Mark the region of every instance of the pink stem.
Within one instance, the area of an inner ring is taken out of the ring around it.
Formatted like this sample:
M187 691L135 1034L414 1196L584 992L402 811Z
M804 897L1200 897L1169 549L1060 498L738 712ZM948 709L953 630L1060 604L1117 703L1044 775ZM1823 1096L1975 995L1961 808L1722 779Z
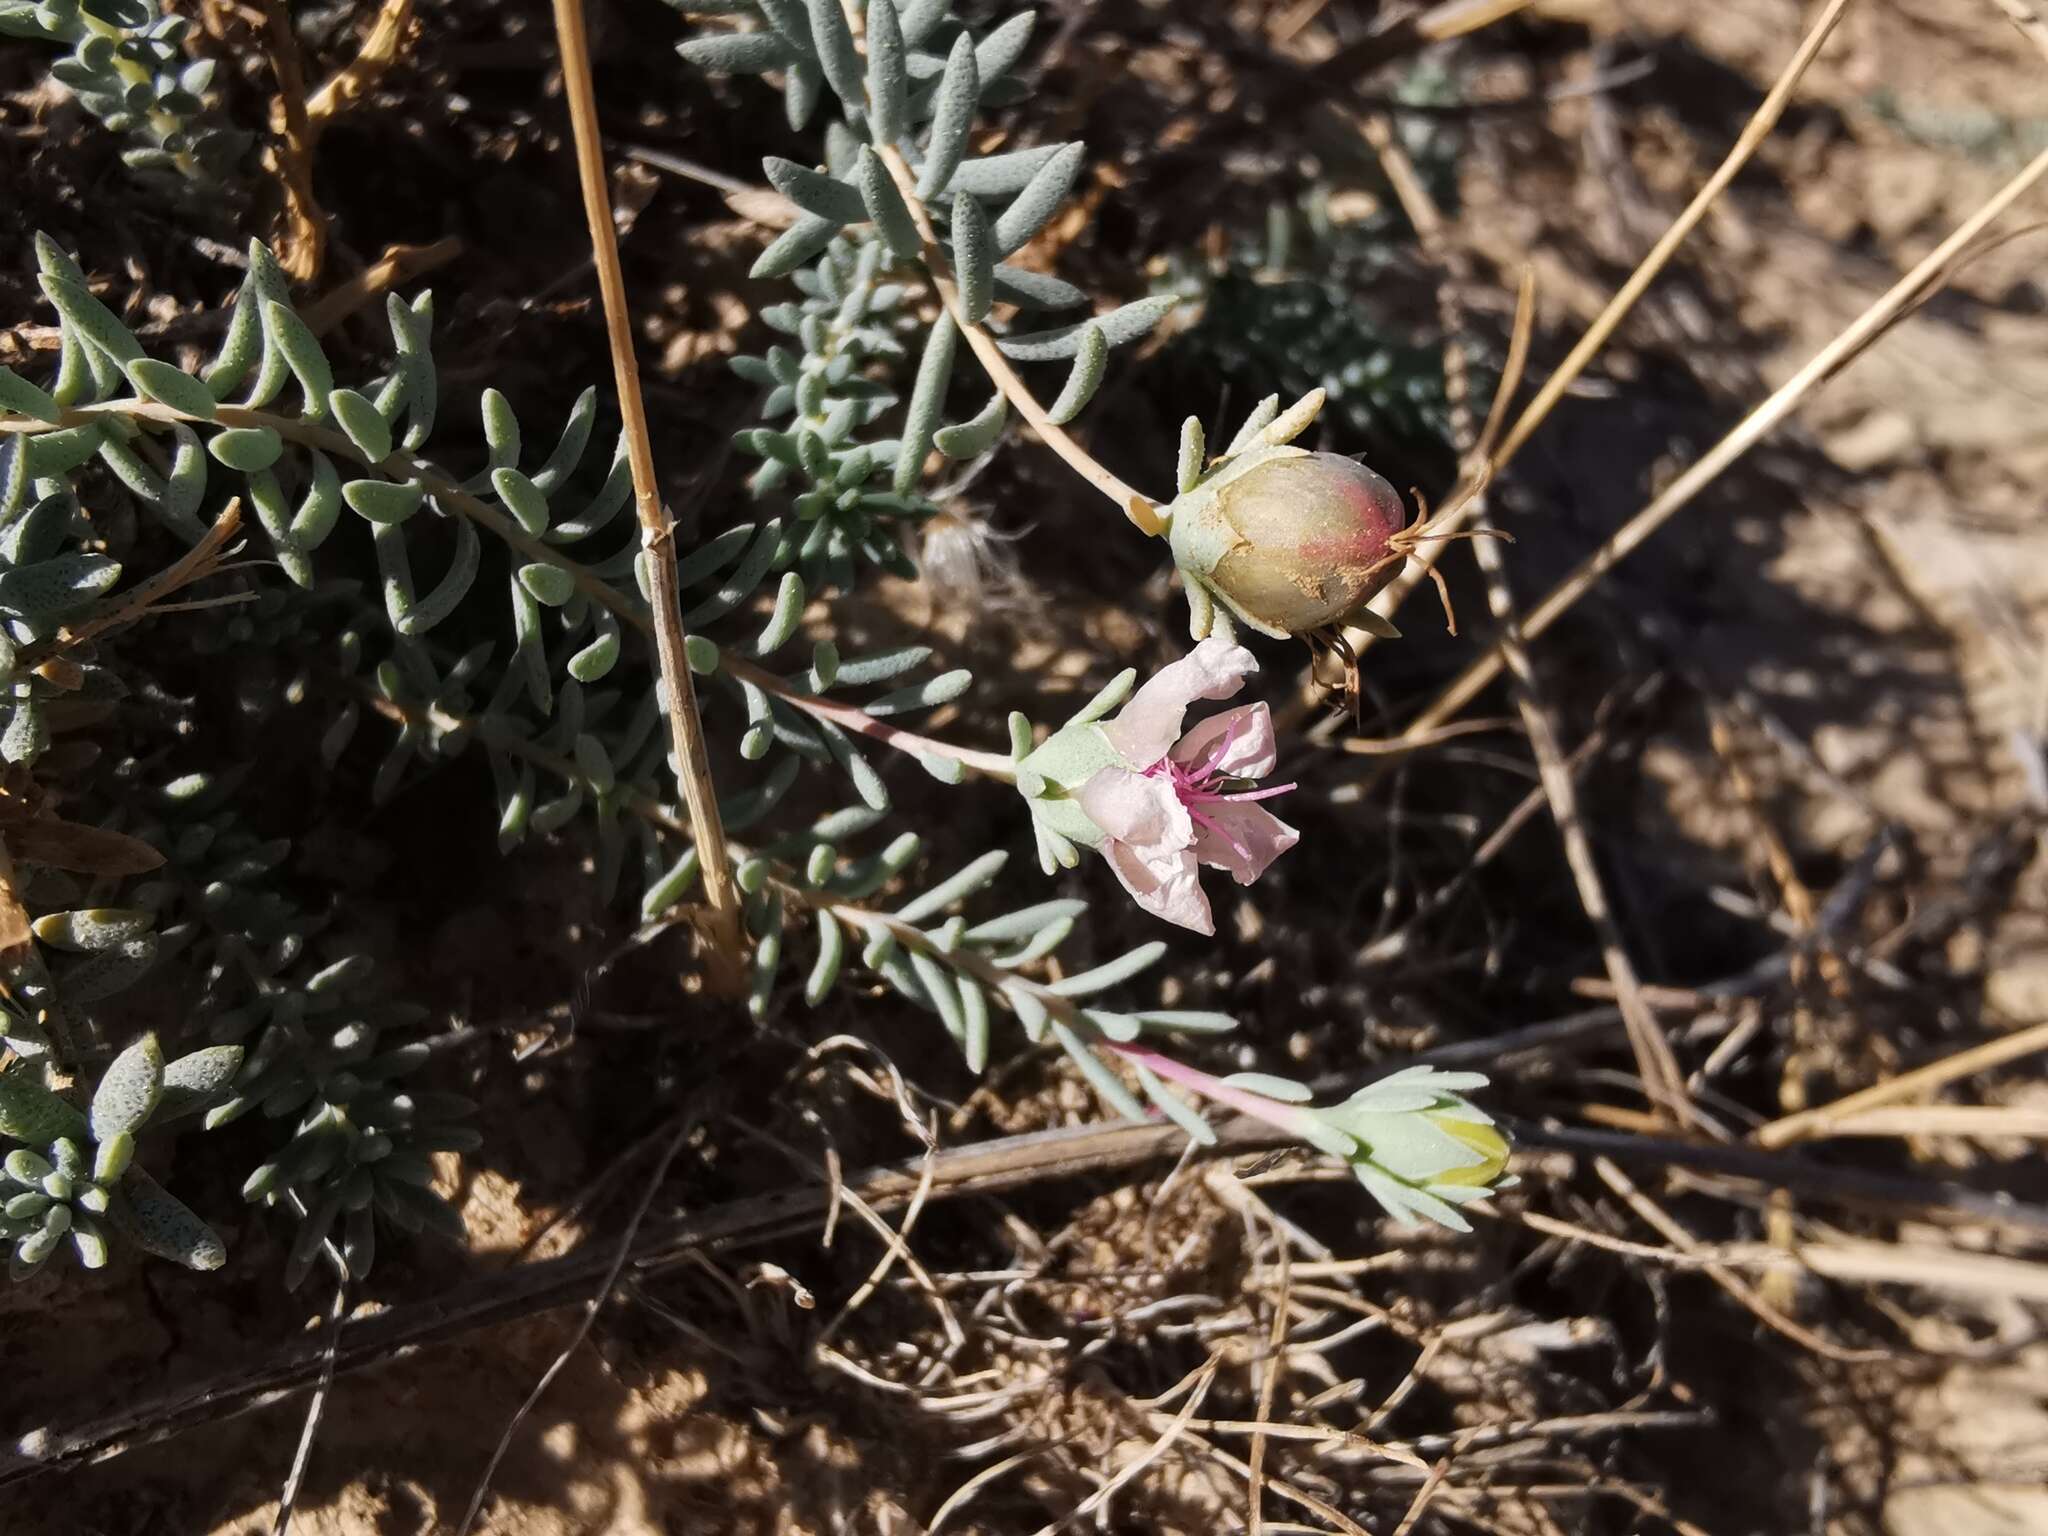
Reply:
M893 726L853 705L835 703L819 697L797 692L776 675L727 654L721 658L721 667L731 675L749 681L793 707L899 751L950 758L989 777L1012 783L1017 775L1014 762L1006 755L967 748Z
M1111 1050L1165 1080L1173 1082L1217 1103L1223 1104L1294 1135L1299 1135L1306 1112L1305 1106L1287 1104L1230 1084L1196 1068L1142 1047L1105 1041Z

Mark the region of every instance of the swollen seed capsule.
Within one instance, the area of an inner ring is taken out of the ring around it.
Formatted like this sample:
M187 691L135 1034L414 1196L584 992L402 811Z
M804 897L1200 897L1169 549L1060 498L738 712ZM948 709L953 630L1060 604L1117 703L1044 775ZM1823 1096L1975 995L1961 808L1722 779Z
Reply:
M1303 453L1282 449L1236 474L1227 473L1175 506L1170 538L1178 563L1199 578L1245 620L1270 633L1299 634L1335 622L1370 598L1392 579L1402 563L1391 546L1408 519L1400 497L1384 478L1350 459L1327 453Z

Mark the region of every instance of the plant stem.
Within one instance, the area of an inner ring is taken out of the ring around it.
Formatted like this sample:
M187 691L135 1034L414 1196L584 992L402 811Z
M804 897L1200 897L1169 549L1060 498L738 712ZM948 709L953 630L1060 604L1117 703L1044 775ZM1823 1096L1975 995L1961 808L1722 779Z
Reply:
M283 0L263 0L265 48L278 91L271 113L271 126L280 141L265 152L283 187L283 238L278 241L280 266L299 283L315 282L324 263L327 240L327 217L316 201L312 185L313 135L308 123L302 62L290 14Z
M744 942L740 929L739 895L720 820L703 729L685 656L672 523L660 498L634 352L600 136L582 0L555 0L554 11L561 64L573 127L578 171L602 297L639 518L661 679L666 699L676 773L700 855L708 911L704 925L708 978L717 990L734 995L740 990Z
M906 204L920 238L923 259L937 293L990 378L1047 445L1146 534L1158 537L1165 527L1153 502L1104 467L1061 427L1055 423L1005 357L993 336L967 318L949 265L927 211L916 190L916 178L895 146L883 145L876 150Z
M313 141L331 118L367 95L404 53L415 0L383 0L379 13L364 38L354 59L327 79L306 101L306 114Z
M366 459L344 433L280 414L222 404L209 421L153 400L124 399L65 409L56 424L20 417L0 417L0 433L34 435L87 424L114 415L141 423L266 428L290 441L375 471L394 482L417 481L437 506L474 522L529 561L551 565L568 573L579 592L643 635L653 635L656 629L645 607L557 548L526 533L496 507L465 490L431 461L399 449L379 462ZM899 751L954 759L975 772L1008 782L1014 780L1014 766L1007 755L968 748L889 725L852 705L836 704L801 691L765 669L722 653L719 668L754 685L790 706Z
M912 755L945 757L989 778L1014 783L1017 769L1010 755L964 747L896 727L853 704L834 703L818 697L794 692L787 683L765 670L729 656L721 656L720 670L757 686L818 719L829 721L848 731Z
M1109 1043L1106 1048L1147 1069L1160 1078L1293 1135L1298 1135L1303 1107L1282 1102L1227 1083L1201 1070L1149 1049L1118 1043Z

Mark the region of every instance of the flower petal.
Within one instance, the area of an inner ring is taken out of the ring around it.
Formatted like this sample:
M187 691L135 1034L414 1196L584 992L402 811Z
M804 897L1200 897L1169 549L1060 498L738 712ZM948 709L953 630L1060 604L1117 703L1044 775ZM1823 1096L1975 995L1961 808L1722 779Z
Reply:
M1102 850L1113 871L1140 907L1165 920L1204 935L1214 935L1215 929L1210 905L1200 885L1196 858L1191 848L1148 858L1147 851L1126 843L1108 841Z
M1183 766L1232 779L1260 779L1272 771L1277 761L1277 741L1268 706L1262 702L1229 710L1194 725L1171 750L1172 759Z
M1081 809L1111 840L1171 854L1193 846L1195 827L1167 780L1120 768L1105 768L1092 775L1074 795Z
M1249 884L1258 879L1276 858L1299 842L1299 832L1256 804L1241 801L1219 800L1204 803L1200 808L1206 824L1196 827L1194 851L1202 864L1227 870L1239 884Z
M1257 662L1247 649L1214 637L1201 642L1190 654L1160 670L1140 688L1114 719L1101 727L1111 745L1138 769L1148 768L1165 758L1180 736L1186 710L1195 700L1226 698L1239 691L1244 677L1257 670Z

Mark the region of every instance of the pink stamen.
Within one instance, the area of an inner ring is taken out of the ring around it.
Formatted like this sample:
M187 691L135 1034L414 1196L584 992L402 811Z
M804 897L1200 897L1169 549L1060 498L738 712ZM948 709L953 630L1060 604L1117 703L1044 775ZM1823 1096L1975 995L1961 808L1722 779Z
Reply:
M1205 805L1261 801L1288 793L1299 786L1293 782L1251 790L1226 791L1217 786L1228 781L1220 771L1245 727L1242 719L1233 719L1222 736L1197 764L1183 764L1169 755L1145 769L1147 776L1166 779L1180 804L1186 809L1192 821L1229 845L1240 858L1250 861L1252 854L1248 845L1199 808Z
M1231 846L1240 858L1250 861L1251 856L1249 847L1212 819L1183 801L1192 822L1204 828Z
M1182 796L1184 803L1190 801L1257 801L1272 798L1292 791L1299 786L1296 782L1256 790L1221 793L1206 791L1195 791Z
M1232 719L1224 735L1194 775L1198 778L1206 778L1213 775L1227 756L1239 735L1242 725L1242 715Z

